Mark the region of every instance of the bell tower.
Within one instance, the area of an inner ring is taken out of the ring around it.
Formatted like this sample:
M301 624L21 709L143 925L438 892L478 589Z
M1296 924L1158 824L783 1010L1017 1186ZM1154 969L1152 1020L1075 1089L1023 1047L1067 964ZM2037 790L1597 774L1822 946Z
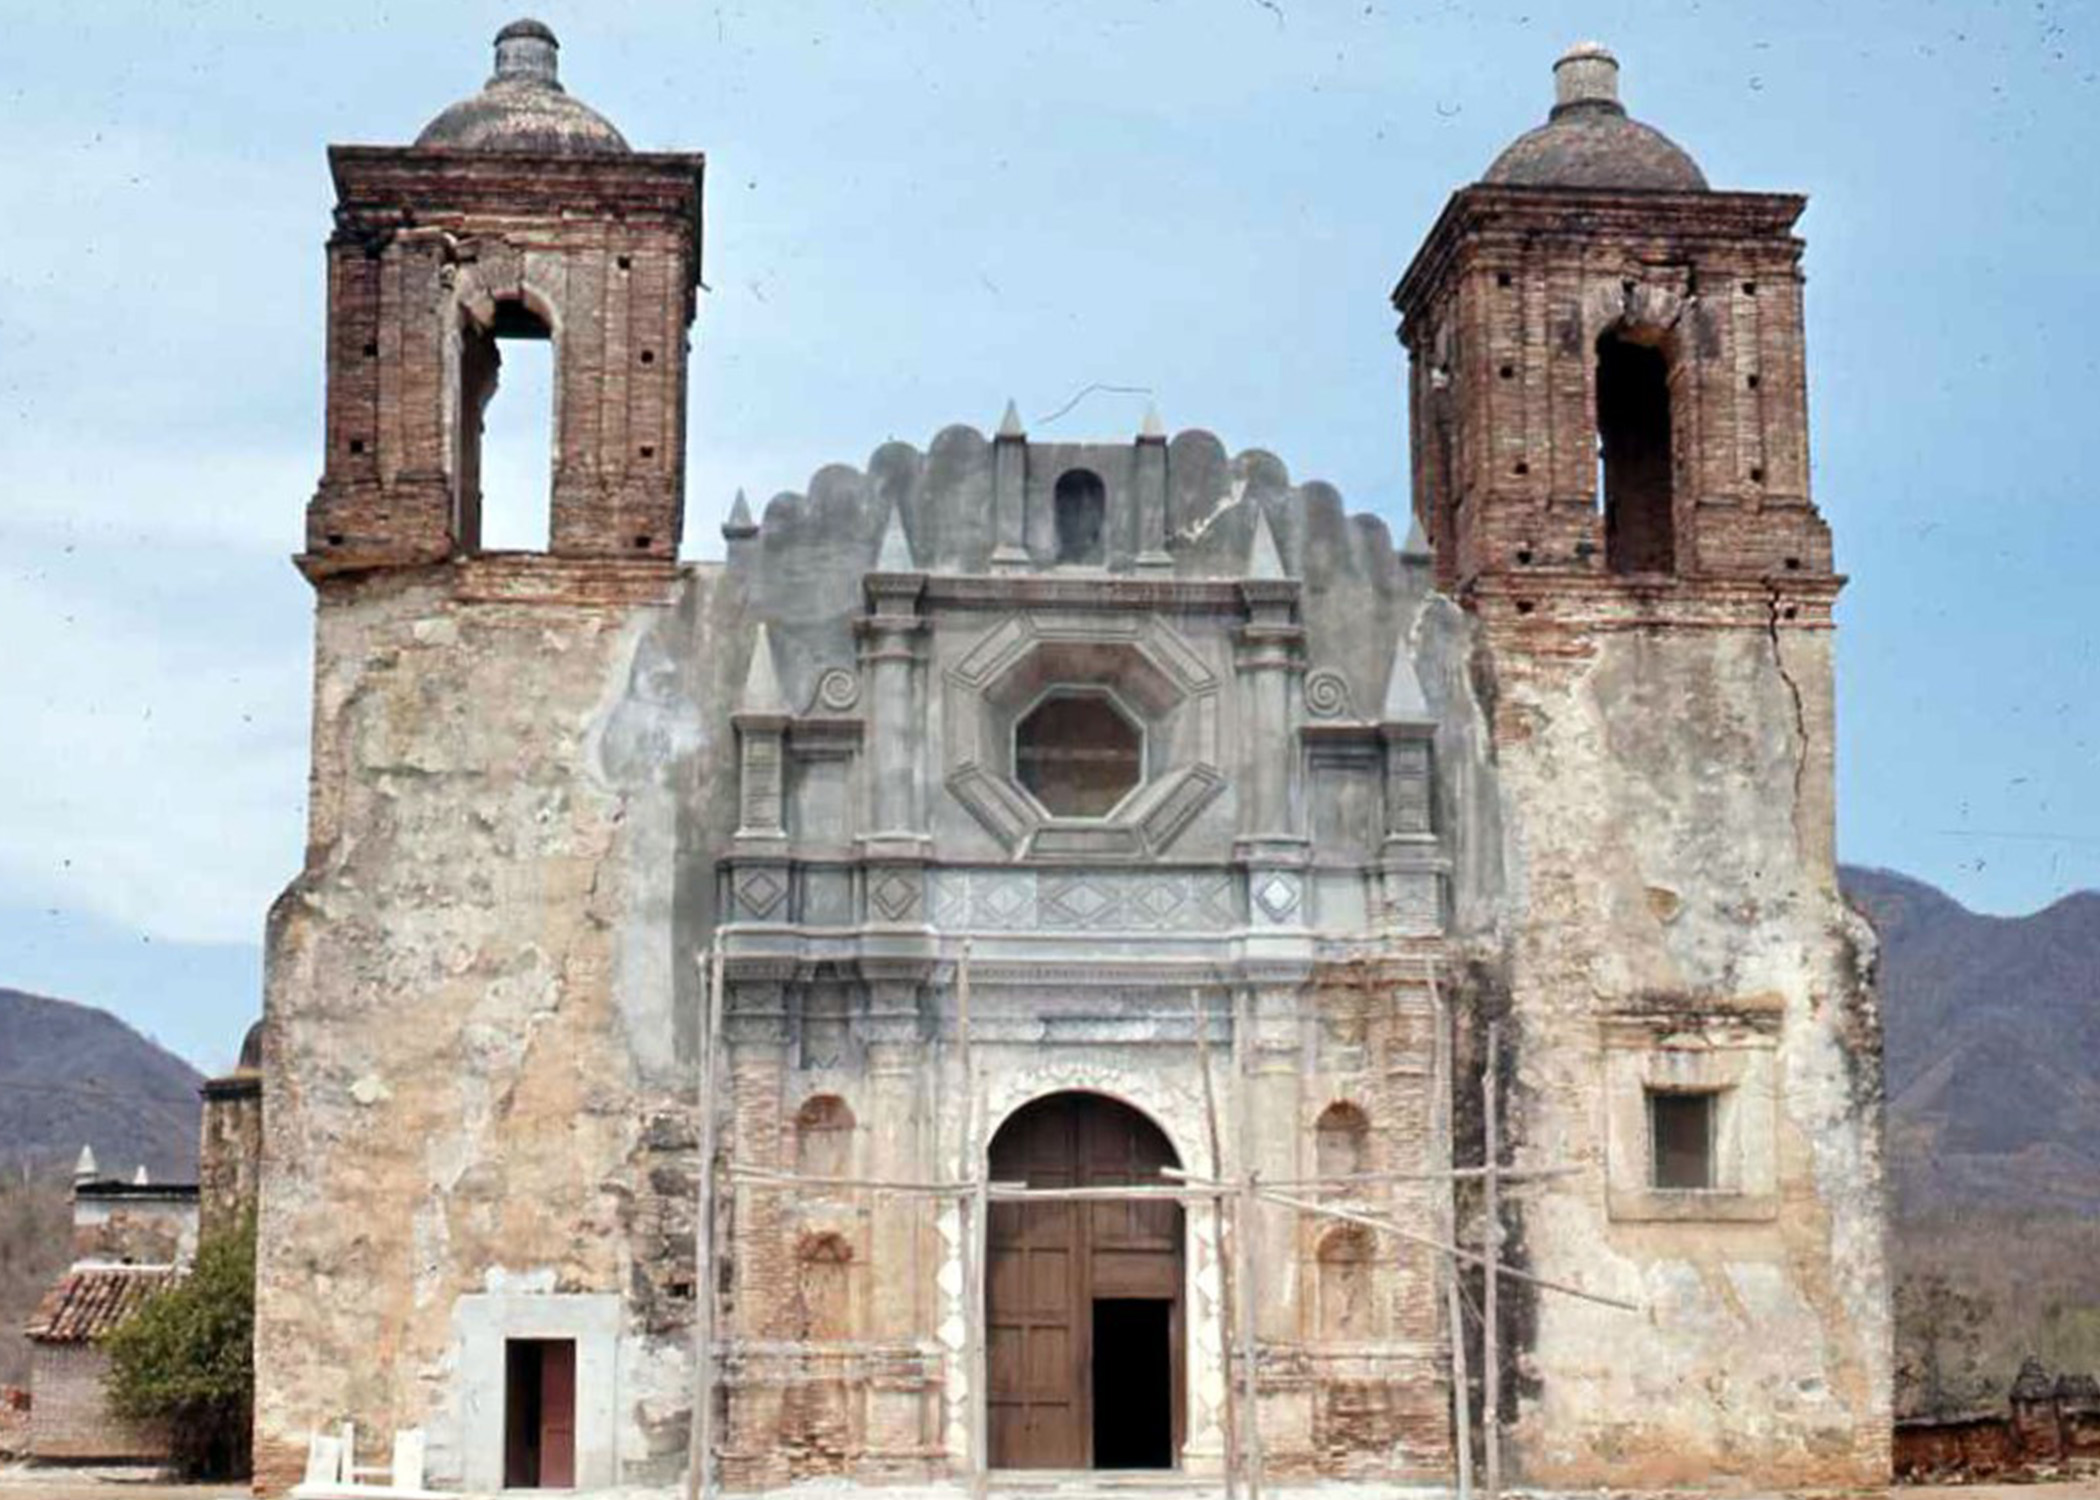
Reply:
M1791 231L1806 201L1797 195L1713 191L1691 157L1660 132L1629 117L1618 97L1618 61L1602 47L1584 43L1558 60L1551 118L1507 147L1479 182L1455 193L1393 295L1411 365L1414 500L1446 589L1537 600L1558 588L1614 587L1687 596L1707 582L1828 583L1830 535L1810 501L1799 239Z
M1454 1004L1474 1048L1498 1022L1504 1163L1574 1163L1570 1192L1499 1205L1499 1244L1531 1274L1617 1293L1645 1317L1517 1289L1492 1347L1474 1330L1485 1415L1520 1479L1545 1488L1707 1486L1743 1471L1742 1433L1759 1433L1756 1482L1765 1487L1880 1485L1888 1475L1889 1327L1882 1233L1878 1014L1862 957L1873 941L1839 894L1835 863L1831 541L1809 495L1799 195L1715 191L1683 148L1625 113L1613 55L1591 43L1557 61L1553 110L1450 200L1393 294L1409 359L1414 509L1433 546L1438 587L1467 612L1470 665L1489 733L1495 825L1465 857L1500 880L1495 908L1459 914ZM1460 1131L1460 1161L1486 1150Z
M328 252L326 457L300 562L309 577L439 562L481 551L481 432L483 411L499 385L503 344L514 339L552 340L554 377L548 538L553 557L666 564L676 557L682 523L687 343L700 271L702 156L634 151L610 123L561 88L555 35L538 21L517 21L497 35L494 73L480 92L447 108L407 147L335 146L329 154L338 198Z

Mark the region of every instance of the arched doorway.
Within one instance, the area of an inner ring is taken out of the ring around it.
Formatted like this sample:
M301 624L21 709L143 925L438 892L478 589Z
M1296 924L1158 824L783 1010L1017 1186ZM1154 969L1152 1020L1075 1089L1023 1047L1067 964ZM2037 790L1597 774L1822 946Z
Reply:
M1183 1212L1178 1202L1138 1200L993 1204L986 1280L991 1463L998 1468L1127 1469L1174 1467L1183 1435ZM1048 1095L1017 1110L1001 1127L990 1145L991 1178L1041 1188L1164 1183L1158 1169L1180 1163L1164 1134L1140 1112L1105 1096L1076 1092Z

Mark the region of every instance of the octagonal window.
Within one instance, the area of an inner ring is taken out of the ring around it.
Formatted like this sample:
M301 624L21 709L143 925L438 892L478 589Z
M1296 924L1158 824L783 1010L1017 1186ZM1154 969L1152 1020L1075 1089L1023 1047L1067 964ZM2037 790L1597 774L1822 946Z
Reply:
M1052 816L1095 818L1107 816L1142 779L1143 741L1141 730L1106 693L1070 691L1051 694L1026 714L1015 727L1015 777Z

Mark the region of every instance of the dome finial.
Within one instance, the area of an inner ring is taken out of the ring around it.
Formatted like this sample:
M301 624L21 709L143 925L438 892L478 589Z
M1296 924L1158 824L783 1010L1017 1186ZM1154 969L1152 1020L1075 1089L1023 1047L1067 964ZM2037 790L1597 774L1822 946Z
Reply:
M495 38L495 67L493 80L531 82L558 89L558 41L550 28L537 20L527 18L514 21L502 28Z
M1582 42L1568 49L1554 64L1556 102L1546 123L1520 136L1491 163L1482 181L1501 186L1688 192L1707 191L1706 179L1691 156L1661 132L1628 116L1619 98L1619 63L1615 56L1599 42Z
M1575 44L1557 60L1554 66L1556 93L1555 113L1577 106L1603 107L1623 113L1618 93L1619 62L1600 42L1586 41Z
M428 123L414 141L418 148L486 152L497 151L555 155L624 154L631 148L607 119L566 93L558 77L558 41L550 28L538 20L519 19L503 27L494 40L495 71L478 93L453 104Z

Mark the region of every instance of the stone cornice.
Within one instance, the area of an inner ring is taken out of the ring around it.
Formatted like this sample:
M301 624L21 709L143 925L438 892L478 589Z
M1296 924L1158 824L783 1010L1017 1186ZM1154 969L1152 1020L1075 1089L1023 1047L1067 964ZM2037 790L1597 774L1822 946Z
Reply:
M964 608L1054 608L1114 611L1176 609L1240 616L1244 611L1243 580L1235 578L1186 579L1151 576L1026 574L1007 573L979 575L927 575L924 602Z
M449 216L487 213L511 218L522 211L564 217L615 212L624 218L673 223L691 234L697 280L705 157L698 153L633 153L621 155L567 155L351 145L330 146L329 161L338 196L338 219L345 229L407 228L412 224L444 225Z
M1559 237L1588 250L1615 241L1740 245L1766 250L1776 244L1798 257L1801 242L1790 233L1807 201L1802 195L1777 193L1617 191L1475 185L1455 191L1392 293L1392 304L1405 320L1416 319L1447 280L1463 248L1489 238L1507 238L1512 245Z
M1700 628L1829 630L1832 626L1832 607L1846 580L1842 575L1781 574L1739 578L1625 577L1543 570L1481 575L1463 590L1462 604L1495 628L1540 631L1561 627L1592 629Z
M324 598L344 596L371 584L389 587L406 582L422 582L446 589L459 604L588 605L670 605L687 572L672 558L601 556L562 556L532 553L489 553L459 556L441 561L393 565L378 560L352 566L339 556L294 555L293 561Z

